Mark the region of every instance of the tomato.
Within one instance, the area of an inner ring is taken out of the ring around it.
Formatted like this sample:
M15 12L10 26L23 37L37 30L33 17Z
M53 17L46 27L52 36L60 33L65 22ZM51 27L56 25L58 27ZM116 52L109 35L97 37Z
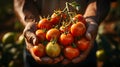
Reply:
M64 26L62 26L58 29L62 32L60 33L69 32L70 31L71 25L70 25L66 27Z
M71 60L79 56L80 54L80 52L78 48L75 48L71 46L67 46L64 50L64 54L67 59Z
M74 18L73 16L73 21L81 22L85 24L86 23L85 18L81 15L83 14L77 14L77 16L76 14Z
M58 39L60 35L60 31L59 30L55 28L51 28L51 29L47 31L46 35L46 39L50 41L52 39Z
M61 17L59 14L53 13L51 16L50 22L53 24L58 24Z
M40 29L38 29L38 31L37 29L35 33L41 43L42 42L46 39L46 34L44 30Z
M83 51L87 50L90 44L90 41L85 38L83 38L77 41L77 47L82 51Z
M61 51L61 49L58 43L57 42L53 43L54 42L48 42L48 44L46 46L46 53L48 56L53 58L59 56Z
M37 25L38 28L41 29L48 29L52 28L52 24L50 22L47 18L42 18L44 19L41 19Z
M32 50L35 55L39 57L43 57L45 54L45 46L43 44L39 44L34 46L33 46Z
M66 33L62 33L60 36L59 40L60 42L63 46L67 46L73 43L74 39L72 35L70 33L64 34Z
M78 36L82 36L86 31L86 26L81 22L76 22L78 23L74 23L71 27L71 33L72 35L77 37Z

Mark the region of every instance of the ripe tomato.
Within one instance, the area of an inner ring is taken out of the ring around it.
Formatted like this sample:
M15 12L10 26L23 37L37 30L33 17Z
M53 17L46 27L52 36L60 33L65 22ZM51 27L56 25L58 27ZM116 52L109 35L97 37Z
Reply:
M34 46L33 46L32 50L35 55L39 57L43 57L45 54L45 48L43 44L39 44Z
M48 18L45 18L41 19L37 25L39 29L48 29L52 28L52 25L49 20L46 19Z
M88 49L90 42L90 41L85 38L83 38L77 41L77 47L80 49L78 50L84 51Z
M71 26L71 33L72 35L77 37L78 36L82 36L86 31L86 27L82 22L78 22L74 24Z
M50 22L53 24L58 24L61 17L59 14L53 13L51 16Z
M58 39L60 35L60 31L59 30L55 28L51 28L51 29L47 31L46 35L46 39L50 41L52 39Z
M70 25L66 27L65 26L61 26L59 29L61 33L68 32L70 31L71 25Z
M58 43L57 42L53 43L54 42L48 42L47 46L46 47L46 54L51 57L53 58L59 56L61 51L61 49Z
M37 29L35 33L41 43L42 42L46 39L46 34L44 30L40 29L38 29L38 31Z
M80 50L79 52L78 48L75 48L71 46L67 46L64 50L64 54L67 59L71 60L79 56L80 54Z
M81 15L83 14L77 14L77 16L76 14L74 18L73 16L73 21L81 22L85 24L86 23L85 18Z
M63 46L67 46L73 43L74 39L72 35L70 33L64 34L66 33L62 33L60 36L59 40L60 42Z

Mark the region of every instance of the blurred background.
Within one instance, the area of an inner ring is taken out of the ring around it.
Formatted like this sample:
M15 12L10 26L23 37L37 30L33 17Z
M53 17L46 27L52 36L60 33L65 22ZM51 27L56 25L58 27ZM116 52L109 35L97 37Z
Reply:
M13 4L13 0L1 0L0 3L0 67L23 67L23 52L22 54L24 42L24 38L22 34L23 29L24 29L23 25L19 22L14 13ZM120 65L120 0L113 0L111 3L111 8L108 15L104 21L101 24L99 28L98 34L96 40L98 44L98 51L96 53L97 58L98 62L98 67L119 67Z

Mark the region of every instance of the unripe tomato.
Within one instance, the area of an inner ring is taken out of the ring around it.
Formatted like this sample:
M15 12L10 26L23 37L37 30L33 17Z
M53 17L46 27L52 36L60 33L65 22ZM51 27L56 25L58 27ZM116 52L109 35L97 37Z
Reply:
M90 44L90 41L85 38L83 38L77 41L77 46L79 49L79 50L83 51L87 50Z
M46 35L46 39L50 41L52 39L58 39L60 35L60 31L59 30L55 28L51 28L51 29L47 31Z
M33 46L32 50L35 55L39 57L43 57L45 54L45 46L43 44L39 44L34 46Z
M59 56L61 51L61 49L58 43L49 42L46 47L46 54L51 57L53 58Z
M60 36L59 40L60 42L63 46L67 46L73 43L74 39L72 35L70 33L64 34L66 33L62 33Z
M67 46L64 50L64 54L67 59L71 60L79 56L80 55L80 51L78 49L71 46Z
M86 26L81 22L76 22L78 23L74 23L71 27L71 34L76 37L79 36L85 35L84 34L86 31Z

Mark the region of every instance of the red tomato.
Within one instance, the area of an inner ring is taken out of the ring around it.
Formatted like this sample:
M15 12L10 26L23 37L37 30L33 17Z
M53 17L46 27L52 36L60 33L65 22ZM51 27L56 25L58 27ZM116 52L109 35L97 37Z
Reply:
M50 22L53 24L58 24L61 17L59 14L53 13L51 16Z
M62 33L59 39L60 43L64 46L67 46L73 43L74 39L72 35L70 33L64 34L66 33Z
M64 26L62 26L59 28L62 33L65 32L69 32L71 27L71 25L70 25L66 27Z
M85 38L83 38L77 41L77 47L80 49L78 50L84 51L88 49L90 42L90 41Z
M51 28L51 29L47 31L46 35L46 39L50 41L52 39L58 39L60 35L60 31L59 30L55 28Z
M73 16L73 21L81 22L85 24L86 23L85 19L82 14L77 14L77 16L76 14L74 18Z
M39 57L43 57L45 54L45 48L43 44L39 44L34 46L33 46L32 50L35 55Z
M86 27L82 22L78 22L74 24L71 26L71 33L72 35L77 37L78 36L82 36L86 31Z
M38 29L38 31L37 29L35 33L41 43L43 41L46 39L46 34L44 30L40 29Z
M79 56L80 55L80 51L78 49L71 46L67 46L64 50L64 54L67 59L71 60Z
M38 26L39 29L48 29L52 28L52 25L49 20L46 19L48 18L44 18L40 20L37 26Z

